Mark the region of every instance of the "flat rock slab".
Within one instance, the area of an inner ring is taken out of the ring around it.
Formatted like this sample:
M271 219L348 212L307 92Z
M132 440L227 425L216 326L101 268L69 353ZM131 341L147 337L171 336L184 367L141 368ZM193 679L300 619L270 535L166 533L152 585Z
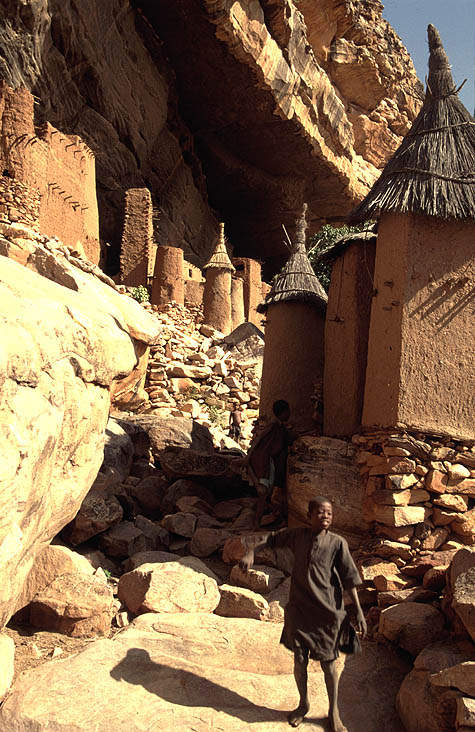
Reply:
M80 653L63 660L54 660L27 672L18 680L0 712L0 729L21 732L151 732L170 730L174 732L246 732L288 732L287 711L296 706L297 697L292 672L292 657L279 643L281 626L250 620L195 614L191 615L147 615L111 640L97 640ZM367 642L363 654L347 659L341 682L342 718L352 732L404 732L394 710L394 700L402 679L408 668L387 649ZM316 732L327 732L326 716L328 708L323 677L318 665L312 663L309 685L312 708L304 728Z

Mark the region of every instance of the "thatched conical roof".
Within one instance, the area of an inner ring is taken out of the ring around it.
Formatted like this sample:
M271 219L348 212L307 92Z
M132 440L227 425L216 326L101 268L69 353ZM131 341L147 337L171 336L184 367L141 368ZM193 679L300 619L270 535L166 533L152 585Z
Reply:
M224 233L224 223L220 223L220 232L217 244L211 257L208 262L204 265L203 269L213 268L217 268L234 272L235 268L230 259L227 252Z
M453 218L460 219L475 218L475 121L458 98L448 59L437 30L433 25L428 25L429 52L429 72L425 101L411 129L384 169L381 175L367 196L350 216L350 223L361 222L378 216L384 212L416 213L446 219Z
M325 309L328 298L325 292L313 270L307 255L305 245L305 232L307 227L306 216L307 204L304 204L301 215L297 222L297 232L288 261L274 281L271 289L263 302L256 309L263 314L270 305L280 302L308 302Z

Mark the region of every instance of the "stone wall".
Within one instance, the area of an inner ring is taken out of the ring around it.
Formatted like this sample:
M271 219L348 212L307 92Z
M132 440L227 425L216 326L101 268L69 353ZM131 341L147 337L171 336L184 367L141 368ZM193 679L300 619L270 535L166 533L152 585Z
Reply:
M92 262L98 263L100 255L98 213L95 184L95 160L91 151L78 136L64 134L47 124L38 129L34 122L34 100L31 94L24 89L14 90L2 83L0 87L0 125L2 134L0 144L0 167L2 174L0 185L0 210L3 221L20 222L33 227L48 236L56 236L65 244L73 249L80 243L86 255Z
M374 542L368 546L368 558L362 565L363 578L372 582L378 591L392 591L408 589L416 585L429 566L445 565L450 554L464 545L475 545L475 442L462 442L445 438L438 439L422 433L412 434L395 430L374 432L353 436L353 443L357 448L355 459L366 495L363 513L365 520L372 522Z

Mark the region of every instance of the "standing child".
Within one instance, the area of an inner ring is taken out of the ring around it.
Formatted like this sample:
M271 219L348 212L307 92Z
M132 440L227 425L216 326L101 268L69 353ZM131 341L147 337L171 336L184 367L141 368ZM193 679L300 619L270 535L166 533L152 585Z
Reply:
M359 640L344 608L343 591L349 591L356 609L358 630L364 635L366 631L366 624L355 587L361 584L360 576L351 556L345 539L329 531L333 516L331 502L326 498L318 496L309 502L308 512L311 528L282 529L254 541L239 564L242 570L247 571L254 563L254 550L259 547L289 547L294 553L294 561L289 598L286 608L281 642L294 653L294 675L300 698L298 707L288 715L289 724L295 728L302 722L309 709L307 689L307 668L309 658L320 661L324 675L329 701L329 719L332 732L347 732L340 718L338 706L338 686L341 671L335 662L340 650L345 653L352 653L360 649Z

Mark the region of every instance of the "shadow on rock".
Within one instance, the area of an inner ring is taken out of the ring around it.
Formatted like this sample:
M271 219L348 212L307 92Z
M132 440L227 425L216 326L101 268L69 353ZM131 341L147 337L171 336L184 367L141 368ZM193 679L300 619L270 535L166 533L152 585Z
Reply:
M173 706L209 707L236 717L247 723L253 723L265 721L274 722L282 722L286 717L286 713L255 704L248 699L233 691L192 672L176 667L154 662L146 650L137 648L128 649L126 656L110 671L110 675L118 681L123 680L130 684L141 685L150 693L156 695Z

